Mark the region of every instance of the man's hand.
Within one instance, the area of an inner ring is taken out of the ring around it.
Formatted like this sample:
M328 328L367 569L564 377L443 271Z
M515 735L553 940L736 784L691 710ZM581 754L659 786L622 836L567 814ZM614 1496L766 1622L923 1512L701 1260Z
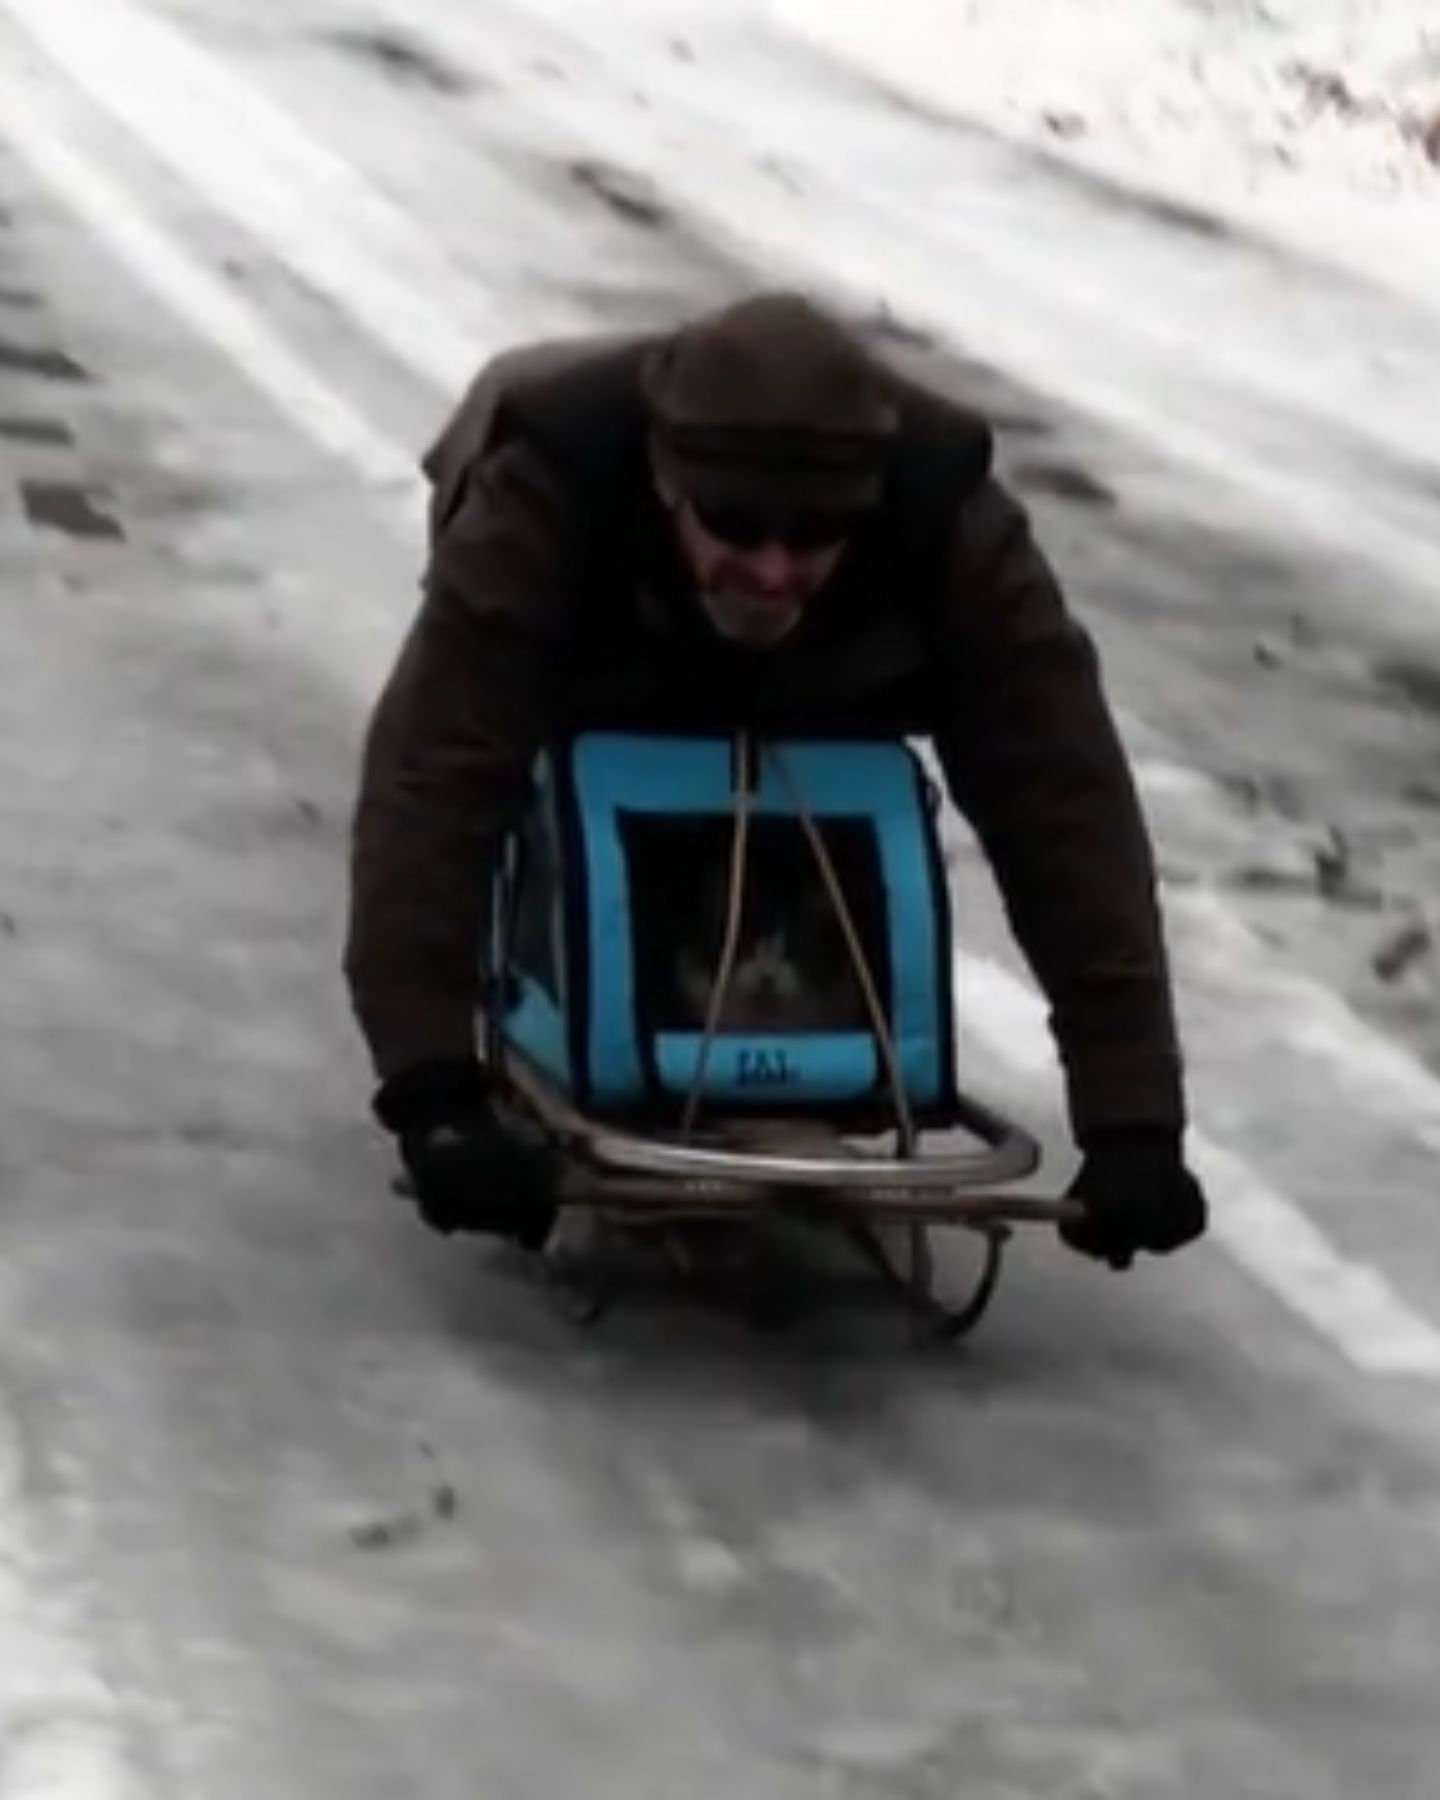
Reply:
M493 1106L493 1085L479 1062L461 1061L420 1065L384 1084L374 1099L375 1116L397 1137L422 1221L442 1236L465 1231L511 1237L529 1249L541 1248L554 1225L553 1172L547 1154L517 1141L502 1125Z
M1060 1236L1073 1249L1119 1270L1128 1269L1137 1253L1169 1254L1203 1235L1208 1223L1208 1204L1199 1183L1184 1163L1180 1132L1158 1127L1132 1127L1097 1132L1084 1142L1084 1161L1066 1196L1082 1203L1082 1217L1059 1226Z

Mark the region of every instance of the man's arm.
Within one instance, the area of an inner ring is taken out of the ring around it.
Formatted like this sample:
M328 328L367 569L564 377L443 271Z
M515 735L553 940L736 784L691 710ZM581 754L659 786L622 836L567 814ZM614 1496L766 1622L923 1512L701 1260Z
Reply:
M344 966L356 1014L382 1081L418 1065L472 1057L488 882L498 838L523 808L533 757L558 722L567 672L565 525L560 497L541 464L524 446L511 442L477 467L446 517L437 521L422 603L369 723L353 829L349 927Z
M949 711L934 739L953 800L975 829L995 873L1014 934L1051 1006L1051 1022L1066 1074L1072 1127L1079 1141L1105 1127L1184 1125L1182 1070L1151 846L1134 783L1103 689L1094 643L1068 610L1054 575L1032 538L1025 511L993 480L966 508L949 586L944 652Z

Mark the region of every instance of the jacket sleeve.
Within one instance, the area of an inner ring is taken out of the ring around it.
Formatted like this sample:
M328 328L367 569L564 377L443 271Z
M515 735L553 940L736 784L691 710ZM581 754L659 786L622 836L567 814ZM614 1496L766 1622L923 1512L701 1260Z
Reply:
M473 1054L489 880L498 839L523 809L535 753L552 733L562 709L568 651L565 517L558 489L534 454L513 440L476 465L446 508L437 511L420 607L368 725L353 824L345 969L355 1013L382 1081L422 1061Z
M1183 1075L1151 844L1130 768L1104 693L1097 652L1088 633L1071 614L1049 564L1033 540L1025 510L993 479L965 508L943 615L944 716L934 742L952 799L974 828L994 872L1014 935L1049 1003L1051 1026L1065 1073L1072 1128L1078 1141L1106 1125L1184 1125Z

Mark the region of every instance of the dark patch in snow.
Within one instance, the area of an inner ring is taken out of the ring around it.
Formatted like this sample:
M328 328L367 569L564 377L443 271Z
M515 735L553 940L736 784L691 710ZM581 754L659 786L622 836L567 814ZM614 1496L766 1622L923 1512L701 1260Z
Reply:
M1252 892L1311 894L1333 906L1350 911L1371 913L1386 910L1386 897L1377 886L1357 881L1348 867L1341 870L1317 856L1315 870L1309 875L1297 870L1272 869L1262 865L1247 865L1234 872L1231 883L1235 888Z
M1113 490L1072 463L1022 463L1015 466L1013 476L1016 486L1024 490L1052 495L1058 498L1106 510L1116 510L1120 503Z
M1073 140L1084 136L1090 128L1083 115L1072 110L1062 109L1051 109L1041 114L1041 122L1054 136L1066 140Z
M1412 921L1393 934L1376 950L1371 960L1371 969L1377 978L1387 983L1393 983L1400 979L1413 964L1428 957L1434 947L1434 936L1428 925L1421 921Z
M40 304L40 297L32 291L0 285L0 304L15 309L36 309Z
M460 1510L459 1495L454 1485L443 1473L433 1452L422 1445L422 1452L436 1473L428 1489L424 1508L415 1507L357 1524L350 1529L349 1537L356 1548L372 1551L388 1550L418 1540L430 1524L453 1522Z
M357 1548L370 1551L391 1549L415 1540L421 1533L423 1522L416 1514L402 1514L390 1519L377 1520L353 1527L350 1532L351 1540Z
M219 485L178 478L148 483L142 493L137 494L133 502L134 512L155 519L198 519L226 506L231 496Z
M961 135L976 135L976 129L966 121L878 77L865 72L847 70L839 78L840 84L860 88L872 101L878 98L894 112L902 116L911 118L945 132Z
M247 1134L222 1120L214 1118L202 1118L181 1122L174 1133L175 1141L181 1144L202 1149L243 1152L254 1147Z
M1378 887L1354 879L1349 869L1337 870L1318 857L1313 872L1259 864L1242 865L1219 878L1220 885L1232 891L1254 894L1312 896L1342 910L1361 913L1377 913L1386 910L1386 896Z
M1223 885L1250 892L1314 894L1316 890L1316 880L1313 872L1300 869L1272 867L1264 864L1244 864L1230 871L1222 879Z
M1245 812L1254 815L1273 814L1292 823L1307 823L1310 810L1301 791L1294 782L1283 775L1268 771L1220 772L1215 778L1220 789L1238 803Z
M434 1450L427 1444L422 1443L419 1447L422 1455L431 1466L433 1477L428 1496L430 1511L434 1518L443 1522L453 1520L459 1513L459 1495L454 1485L446 1475Z
M1313 851L1317 892L1330 902L1373 910L1383 905L1383 897L1374 886L1362 880L1357 871L1355 846L1345 833L1333 826L1328 829L1327 841Z
M1315 668L1317 655L1325 649L1324 637L1312 621L1297 613L1290 616L1282 632L1271 632L1255 640L1252 650L1252 656L1257 665L1269 669L1293 668L1308 664Z
M804 182L791 166L777 155L767 154L759 159L757 165L765 175L787 191L798 196L803 195L806 191Z
M607 163L586 160L567 164L567 174L576 185L602 201L615 213L627 222L653 230L662 228L671 223L672 216L668 208L647 189L640 179Z
M47 348L37 349L0 338L0 370L39 376L51 380L82 383L91 381L90 372L64 352Z
M1166 226L1178 229L1209 242L1225 242L1234 234L1226 222L1201 208L1171 199L1117 186L1114 194L1131 210Z
M0 418L0 437L22 443L41 445L69 445L74 443L74 434L65 422L43 418L9 416Z
M336 47L377 65L390 79L450 97L460 97L475 90L482 83L452 65L429 48L398 32L381 30L343 29L325 35L326 40Z
M1284 665L1285 657L1271 639L1260 639L1255 643L1253 651L1254 659L1259 666L1267 668L1278 668Z
M19 486L26 513L33 523L54 529L74 537L92 540L123 540L125 534L118 522L95 505L90 492L77 484L25 481Z
M1372 673L1382 689L1405 700L1418 711L1440 717L1440 668L1406 660L1392 660L1375 664Z

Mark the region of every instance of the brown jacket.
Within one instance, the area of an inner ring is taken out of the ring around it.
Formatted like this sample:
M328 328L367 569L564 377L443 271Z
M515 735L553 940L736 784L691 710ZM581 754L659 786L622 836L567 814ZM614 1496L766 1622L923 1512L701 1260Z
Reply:
M902 384L904 426L886 504L788 641L762 656L730 650L711 635L686 594L684 575L648 476L637 345L585 345L515 352L484 369L424 462L432 483L431 550L422 603L370 724L355 822L346 970L357 1015L382 1080L426 1059L471 1052L486 874L496 839L523 805L533 753L552 733L587 726L723 730L743 719L778 732L900 731L931 739L955 803L977 832L995 872L1014 933L1050 1003L1077 1136L1100 1124L1183 1123L1181 1066L1147 830L1102 688L1092 641L1069 612L1020 508L990 473L990 432L978 418Z

